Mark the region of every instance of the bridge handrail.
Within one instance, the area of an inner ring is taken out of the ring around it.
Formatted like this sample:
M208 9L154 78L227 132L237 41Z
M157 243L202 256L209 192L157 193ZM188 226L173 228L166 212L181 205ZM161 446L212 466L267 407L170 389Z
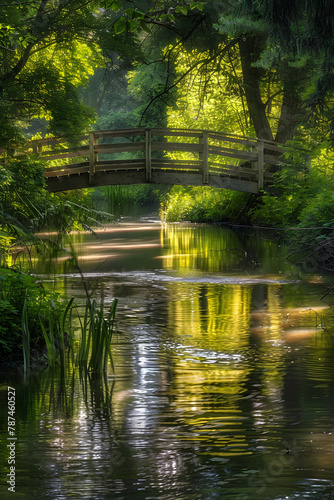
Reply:
M77 138L76 143L71 143L66 137L52 137L30 141L26 150L51 163L51 166L46 168L46 177L61 177L89 173L89 185L94 185L94 178L98 173L107 169L111 171L144 169L146 182L151 182L153 172L172 171L181 173L196 172L201 175L203 184L208 185L211 174L234 178L242 173L244 178L257 182L258 191L264 187L264 178L272 176L265 171L276 167L281 163L285 149L273 141L237 135L229 132L171 127L171 128L159 127L155 128L133 128L113 130L97 130ZM120 153L132 153L136 152L136 156L122 160L112 155ZM111 155L113 160L100 159L99 155ZM60 161L62 165L55 165L56 160ZM229 159L233 159L232 165Z

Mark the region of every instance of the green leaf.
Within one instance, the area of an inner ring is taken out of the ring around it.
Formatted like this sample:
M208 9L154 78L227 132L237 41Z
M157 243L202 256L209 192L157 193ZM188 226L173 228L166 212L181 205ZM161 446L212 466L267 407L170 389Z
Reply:
M126 21L126 26L129 32L130 31L134 31L137 27L137 22L134 20L127 21L129 20Z
M116 22L114 26L114 30L116 35L120 34L125 31L126 26L126 22L124 17L120 17Z
M132 15L133 18L142 19L145 17L145 13L141 11L137 10L133 10Z
M150 29L144 20L140 20L139 23L140 26L146 33L151 34L151 30Z
M114 0L114 1L109 4L108 3L108 8L110 8L110 10L115 11L119 11L122 7L122 5L120 1L116 0Z

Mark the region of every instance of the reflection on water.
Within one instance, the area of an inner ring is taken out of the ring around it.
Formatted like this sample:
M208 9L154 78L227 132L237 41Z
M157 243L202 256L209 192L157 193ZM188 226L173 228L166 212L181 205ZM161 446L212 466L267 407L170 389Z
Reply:
M334 408L333 327L333 309L319 299L333 279L304 275L284 261L285 250L273 242L257 237L252 238L217 227L197 226L124 224L87 236L75 235L74 242L87 283L98 291L103 288L108 300L118 296L117 333L113 347L115 375L110 371L105 379L93 380L74 371L66 380L48 370L36 376L26 385L12 375L3 375L1 390L1 464L7 464L7 384L17 388L17 447L16 494L23 498L151 499L168 500L259 499L332 498L334 494L334 440L332 416ZM67 255L60 261L50 261L57 275L48 275L46 261L39 264L40 277L79 297L83 295L80 275L71 266ZM0 488L1 498L11 498L3 478Z

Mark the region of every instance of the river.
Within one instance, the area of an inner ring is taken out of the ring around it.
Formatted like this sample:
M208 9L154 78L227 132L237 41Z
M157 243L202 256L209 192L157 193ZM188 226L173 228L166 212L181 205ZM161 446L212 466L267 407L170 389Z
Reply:
M178 224L164 225L150 219L134 222L125 218L117 225L109 225L93 234L73 235L72 239L87 284L97 297L103 292L106 302L118 297L116 331L112 345L114 367L103 380L81 379L76 369L64 381L56 370L33 373L27 382L16 373L1 373L1 429L0 460L4 472L0 487L1 499L24 499L165 500L334 499L334 312L331 306L332 293L321 299L333 283L333 277L306 273L286 261L287 248L254 230L235 232L216 226ZM65 256L57 261L45 262L38 260L36 273L46 286L53 286L80 301L84 294L81 275L67 267ZM15 495L8 489L10 448L8 444L7 413L7 387L15 388Z

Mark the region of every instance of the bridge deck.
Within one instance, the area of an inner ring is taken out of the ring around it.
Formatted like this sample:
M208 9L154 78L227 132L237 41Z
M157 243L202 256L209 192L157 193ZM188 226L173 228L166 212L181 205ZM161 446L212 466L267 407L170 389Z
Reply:
M154 128L156 129L132 129L95 131L79 138L76 146L70 146L66 139L53 138L31 141L29 145L29 151L46 160L50 166L46 168L46 178L49 191L54 192L106 185L146 183L192 185L199 186L204 185L252 193L258 193L266 183L271 181L273 172L282 160L284 149L275 143L267 141L211 131L198 130Z

